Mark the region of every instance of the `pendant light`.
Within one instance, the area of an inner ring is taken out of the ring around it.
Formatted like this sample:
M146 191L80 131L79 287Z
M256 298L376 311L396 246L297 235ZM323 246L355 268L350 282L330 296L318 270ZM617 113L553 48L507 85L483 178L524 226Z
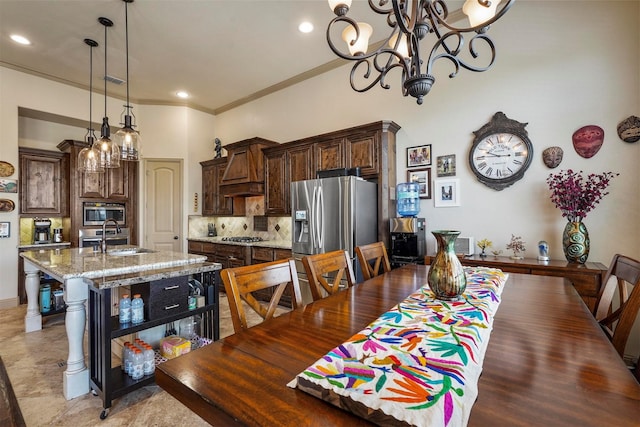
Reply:
M139 148L141 140L139 132L133 129L137 126L132 122L135 117L131 112L132 108L129 100L129 89L130 83L129 76L128 21L128 3L131 3L135 0L123 0L125 3L125 30L126 52L126 72L127 90L125 110L123 111L124 121L119 124L124 126L115 133L115 140L121 151L121 159L127 161L135 161L139 160Z
M104 69L104 115L101 130L101 137L97 143L100 154L100 165L105 168L116 168L120 167L120 150L117 144L113 143L110 137L110 128L107 113L107 31L108 27L113 26L113 22L107 18L101 17L97 20L105 27L105 35L104 50L105 54Z
M93 128L92 117L92 103L93 59L93 48L99 45L97 42L91 39L84 39L84 41L90 48L90 60L89 111L89 125L85 139L88 145L79 152L78 157L77 170L86 173L93 173L104 172L104 168L100 164L100 153L94 146L94 142L97 139Z

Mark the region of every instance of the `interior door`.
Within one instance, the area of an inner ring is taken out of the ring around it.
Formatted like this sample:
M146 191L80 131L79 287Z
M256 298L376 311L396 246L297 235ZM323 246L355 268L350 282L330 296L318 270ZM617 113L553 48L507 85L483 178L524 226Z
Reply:
M182 232L182 164L180 160L145 160L145 189L144 202L145 210L144 214L145 222L145 247L157 250L164 250L181 252Z

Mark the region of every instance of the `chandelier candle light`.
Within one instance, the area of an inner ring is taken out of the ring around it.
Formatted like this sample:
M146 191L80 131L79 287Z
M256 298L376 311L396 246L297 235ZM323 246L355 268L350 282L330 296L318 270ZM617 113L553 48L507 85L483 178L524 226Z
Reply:
M94 143L96 140L95 132L93 128L92 117L92 107L93 55L93 48L99 45L97 42L91 39L84 39L84 41L90 48L90 63L89 96L89 125L85 139L88 145L88 146L82 149L78 155L78 160L77 167L78 171L86 173L95 173L104 172L104 168L100 164L100 152L95 148Z
M333 52L341 58L356 62L351 71L350 80L352 89L358 92L365 92L377 84L386 89L391 86L384 80L390 71L397 68L401 69L401 78L404 96L410 95L416 99L418 104L422 104L424 96L428 94L436 78L432 75L434 63L440 59L447 59L453 64L453 70L448 77L454 78L461 67L468 70L478 72L486 71L493 65L496 54L494 43L487 34L490 25L505 14L515 0L467 0L460 11L449 12L446 0L368 0L369 6L375 13L386 16L386 24L392 29L387 37L375 45L373 52L368 52L369 39L373 33L373 28L370 24L359 22L347 17L352 0L328 0L329 6L336 16L330 22L327 29L327 41ZM342 28L345 23L347 27L340 33L348 48L348 53L336 46L332 39L336 34L334 27ZM459 27L452 24L462 18L462 14L467 15L470 26ZM481 53L488 53L488 60L476 65ZM421 44L426 45L432 37L430 45L421 53ZM358 68L363 74L361 78L355 78ZM469 37L468 46L465 50L465 36ZM464 50L468 51L465 57L461 56Z
M139 160L139 148L141 139L138 131L134 130L135 126L134 121L135 117L131 111L133 107L130 105L129 96L129 88L130 84L129 77L129 53L128 30L128 3L133 3L134 0L123 0L125 3L125 32L126 54L126 81L127 86L126 93L126 103L124 106L124 122L119 123L124 126L117 131L114 136L120 148L122 160L129 161L135 161Z

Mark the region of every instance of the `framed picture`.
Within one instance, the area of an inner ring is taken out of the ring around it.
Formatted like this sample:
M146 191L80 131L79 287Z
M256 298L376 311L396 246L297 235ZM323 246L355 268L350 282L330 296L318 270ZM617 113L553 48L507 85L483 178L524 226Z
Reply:
M459 179L454 178L452 179L436 179L434 185L434 191L435 207L447 207L460 206L460 190Z
M0 178L0 192L7 193L17 193L17 180Z
M456 164L455 155L447 155L443 156L437 156L437 177L456 176Z
M428 145L416 146L407 148L407 167L411 168L412 167L430 166L432 164L431 155L431 146L429 143Z
M414 182L419 184L419 197L422 199L431 199L431 168L425 168L421 169L415 169L407 171L407 182Z
M10 237L10 222L0 222L0 238L6 238Z

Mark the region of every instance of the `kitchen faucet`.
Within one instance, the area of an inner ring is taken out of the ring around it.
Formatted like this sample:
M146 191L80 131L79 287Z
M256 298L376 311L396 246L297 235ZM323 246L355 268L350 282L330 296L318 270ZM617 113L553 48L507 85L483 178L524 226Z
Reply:
M106 253L107 251L106 234L106 226L108 222L112 222L115 224L116 228L116 233L120 233L121 231L120 227L118 223L115 219L111 218L105 220L102 224L102 230L101 249L101 253Z

